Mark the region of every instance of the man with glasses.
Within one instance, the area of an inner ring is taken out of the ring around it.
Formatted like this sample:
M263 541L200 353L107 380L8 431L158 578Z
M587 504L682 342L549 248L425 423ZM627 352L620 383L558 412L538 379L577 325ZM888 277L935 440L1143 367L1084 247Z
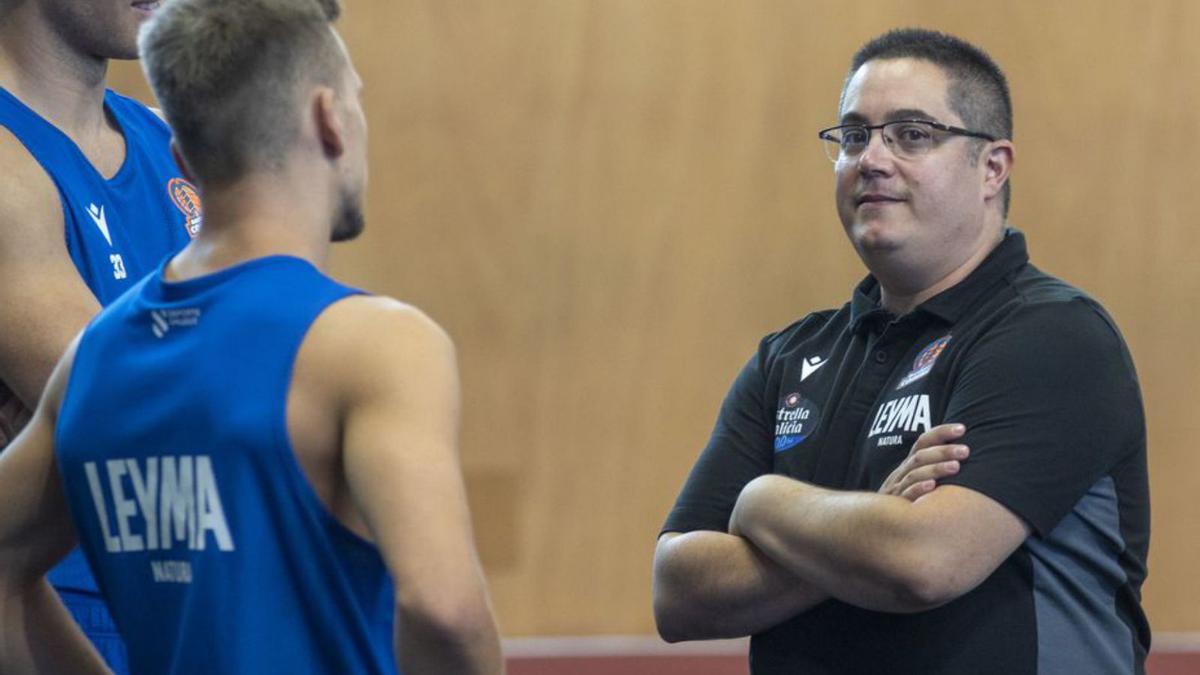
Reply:
M1151 635L1139 601L1150 531L1145 432L1139 389L1130 356L1113 321L1091 297L1030 265L1023 235L1006 224L1012 162L1011 105L1004 74L983 51L949 35L912 29L890 32L864 45L853 59L840 102L840 124L819 132L834 167L837 210L849 239L870 273L842 309L817 312L764 339L729 391L714 430L662 530L656 553L654 603L660 633L670 641L750 635L753 673L887 673L1058 674L1142 673Z

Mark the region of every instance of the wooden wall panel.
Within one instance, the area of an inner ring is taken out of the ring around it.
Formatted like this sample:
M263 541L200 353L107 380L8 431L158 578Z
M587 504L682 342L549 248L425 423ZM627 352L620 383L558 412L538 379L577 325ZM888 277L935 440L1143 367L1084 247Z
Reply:
M1121 323L1140 368L1150 423L1155 526L1146 603L1156 630L1200 630L1200 588L1193 581L1200 557L1200 457L1189 445L1200 435L1199 361L1191 347L1200 314L1191 305L1200 292L1200 191L1195 189L1200 100L1200 5L1186 1L961 3L948 0L886 0L858 3L763 0L349 0L341 28L365 80L372 150L367 233L335 254L334 272L355 283L414 302L446 326L458 343L465 393L464 450L480 541L506 635L650 632L649 570L656 531L707 433L726 386L762 336L810 310L843 303L863 270L844 239L832 205L832 173L814 131L833 122L845 65L858 44L893 25L922 25L954 32L982 45L1005 66L1014 92L1018 154L1011 221L1027 231L1035 262L1099 296ZM144 93L137 68L122 64L112 73L115 85Z

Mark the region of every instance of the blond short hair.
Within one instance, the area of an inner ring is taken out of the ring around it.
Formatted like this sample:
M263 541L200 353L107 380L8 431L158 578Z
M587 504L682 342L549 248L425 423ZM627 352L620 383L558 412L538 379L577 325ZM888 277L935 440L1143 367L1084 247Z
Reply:
M170 0L142 27L138 43L146 76L174 132L177 145L198 183L213 186L229 184L251 171L277 169L299 133L300 116L296 105L300 84L338 84L345 70L345 58L331 26L341 12L338 0Z

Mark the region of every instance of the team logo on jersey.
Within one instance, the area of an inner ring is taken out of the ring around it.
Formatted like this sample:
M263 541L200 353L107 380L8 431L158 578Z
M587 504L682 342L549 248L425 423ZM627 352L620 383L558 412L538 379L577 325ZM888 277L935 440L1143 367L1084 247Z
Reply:
M185 216L184 226L190 237L194 238L199 232L202 222L201 200L195 187L185 180L177 177L168 181L167 190L174 204Z
M925 347L916 358L911 371L901 380L896 389L901 389L929 374L939 356L945 349L951 339L952 335L946 335L934 341Z
M819 412L814 404L797 393L790 393L783 397L777 410L774 443L774 449L777 453L792 448L811 436L818 426L820 419Z

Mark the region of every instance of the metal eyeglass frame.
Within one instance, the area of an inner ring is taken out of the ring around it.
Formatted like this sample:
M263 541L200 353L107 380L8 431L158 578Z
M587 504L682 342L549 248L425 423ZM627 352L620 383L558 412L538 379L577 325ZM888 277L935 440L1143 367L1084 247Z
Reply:
M867 137L863 146L864 150L869 146L872 132L896 124L914 123L926 126L936 130L956 135L983 139L992 142L999 140L992 135L963 128L944 124L930 120L914 119L902 119L885 122L877 125L855 124L841 124L818 131L818 139L834 144L841 148L841 141L831 135L835 132L842 129L862 129L866 131ZM841 150L839 149L838 157L831 157L827 149L825 153L833 163L837 163L841 157ZM892 146L888 145L890 151Z

